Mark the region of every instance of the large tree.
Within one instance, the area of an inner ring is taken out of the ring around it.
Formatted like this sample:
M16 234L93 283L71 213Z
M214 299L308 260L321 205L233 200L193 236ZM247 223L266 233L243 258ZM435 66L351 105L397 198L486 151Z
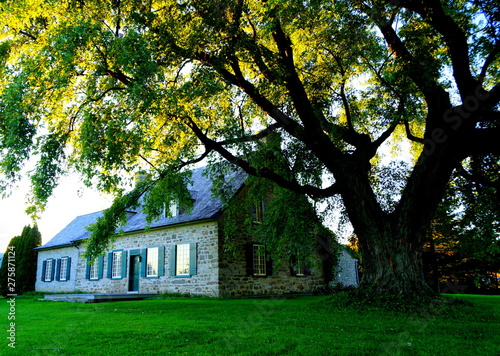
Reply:
M340 195L359 242L364 264L363 284L377 293L428 294L430 290L423 277L421 253L426 231L454 170L470 155L500 153L499 98L500 11L496 0L481 1L395 0L389 1L205 0L137 0L83 1L6 0L2 2L1 82L0 101L1 168L8 182L15 181L25 161L34 154L39 160L32 174L34 213L41 208L65 169L77 169L89 183L111 192L121 183L122 173L149 172L148 178L133 193L118 201L94 230L90 251L97 252L105 246L124 209L147 191L152 213L156 203L175 198L173 193L188 179L182 168L205 159L225 160L254 176L273 181L282 187L318 200ZM384 153L406 141L413 157L411 173L398 177L399 199L387 205L374 187Z

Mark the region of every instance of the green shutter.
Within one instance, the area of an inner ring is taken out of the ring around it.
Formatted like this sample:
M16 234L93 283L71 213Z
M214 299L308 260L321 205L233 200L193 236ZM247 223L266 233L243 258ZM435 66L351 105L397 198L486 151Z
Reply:
M90 278L90 268L91 266L89 262L91 261L90 257L87 257L86 262L86 268L85 277L88 281Z
M66 280L68 281L70 280L71 264L71 257L67 257L67 263Z
M61 260L62 259L57 259L56 264L56 271L55 275L56 281L59 281L60 279Z
M142 249L140 253L141 257L141 277L146 277L147 267L147 249Z
M247 276L251 276L254 274L253 257L253 244L249 244L245 245L245 252L246 270L246 274Z
M55 267L55 260L53 259L51 260L52 266L50 280L51 281L55 280L54 279Z
M127 260L127 252L123 250L122 251L121 268L121 278L126 278Z
M190 251L189 270L189 274L192 275L196 275L197 273L197 244L195 243L191 243L190 246Z
M103 278L104 256L102 255L97 258L99 259L98 266L98 278L101 279Z
M266 246L264 245L266 261L266 276L271 276L273 273L273 263L272 259L268 254Z
M47 260L44 260L42 264L41 279L42 282L45 281L45 277L46 269Z
M164 276L165 274L165 247L163 246L158 246L158 276Z
M297 267L297 257L295 253L292 253L291 257L290 255L289 263L290 275L292 276L296 276L297 272L296 265Z
M271 258L267 258L267 252L266 254L266 276L271 276L273 273L273 263Z
M111 278L112 276L112 269L113 255L111 251L109 254L108 252L108 257L107 274L107 278Z
M175 276L176 268L176 245L171 245L173 246L170 246L169 266L169 275L171 276Z

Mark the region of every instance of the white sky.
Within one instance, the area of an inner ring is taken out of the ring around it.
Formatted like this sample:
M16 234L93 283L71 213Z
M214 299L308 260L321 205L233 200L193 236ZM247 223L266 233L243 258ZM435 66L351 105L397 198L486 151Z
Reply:
M111 205L112 198L101 195L96 191L84 187L75 174L67 177L63 177L60 184L56 189L53 195L49 200L46 210L41 216L38 225L39 231L41 232L43 244L47 242L59 232L77 216L105 209ZM9 197L5 199L0 199L0 253L5 252L7 245L12 238L21 234L24 226L30 224L33 226L32 220L25 214L26 204L26 194L28 190L28 179L20 183L18 189Z

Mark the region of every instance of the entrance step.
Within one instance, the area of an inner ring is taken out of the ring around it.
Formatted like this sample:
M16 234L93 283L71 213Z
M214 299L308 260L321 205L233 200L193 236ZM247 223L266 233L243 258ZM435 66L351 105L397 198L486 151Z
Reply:
M110 294L101 293L97 294L61 294L45 295L43 301L61 301L70 302L93 303L119 301L141 300L155 296L156 294L125 293L114 293Z

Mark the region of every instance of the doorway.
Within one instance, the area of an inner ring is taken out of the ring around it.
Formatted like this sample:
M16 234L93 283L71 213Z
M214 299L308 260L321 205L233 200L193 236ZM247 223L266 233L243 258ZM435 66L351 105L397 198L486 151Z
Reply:
M135 255L130 257L130 263L129 284L129 292L133 292L138 293L139 291L140 274L141 266L141 258L139 255Z

